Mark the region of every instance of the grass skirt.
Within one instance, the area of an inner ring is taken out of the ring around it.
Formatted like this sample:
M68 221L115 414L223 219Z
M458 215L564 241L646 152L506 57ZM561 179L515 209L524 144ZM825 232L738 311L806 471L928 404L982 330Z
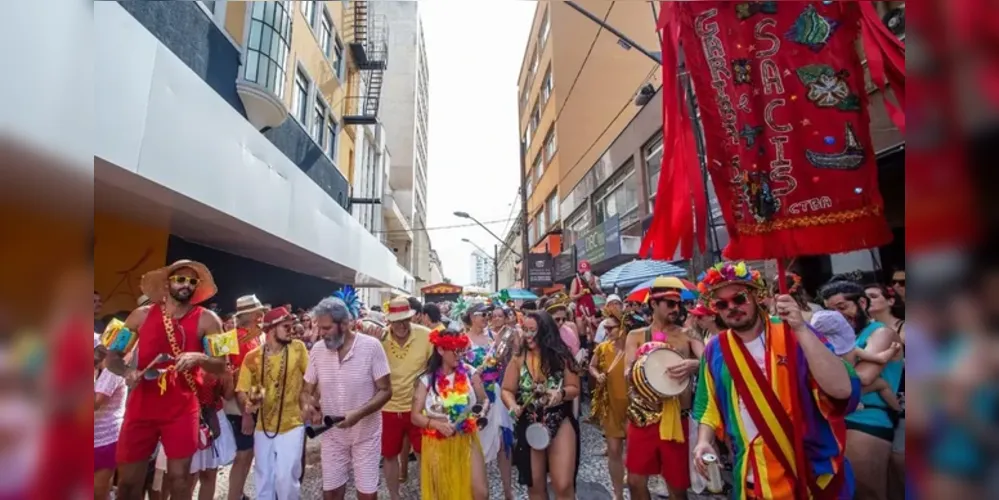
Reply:
M421 467L421 498L439 500L466 500L472 497L472 486L471 455L473 449L479 451L481 447L477 433L457 435L446 439L440 439L424 436L422 442Z

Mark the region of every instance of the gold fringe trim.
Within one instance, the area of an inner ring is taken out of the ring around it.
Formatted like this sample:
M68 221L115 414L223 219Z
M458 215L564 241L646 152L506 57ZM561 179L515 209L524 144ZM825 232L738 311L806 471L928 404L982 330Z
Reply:
M439 500L469 500L472 496L471 453L473 449L481 449L479 439L477 433L458 435L445 439L440 439L424 436L422 442L421 471L421 498Z

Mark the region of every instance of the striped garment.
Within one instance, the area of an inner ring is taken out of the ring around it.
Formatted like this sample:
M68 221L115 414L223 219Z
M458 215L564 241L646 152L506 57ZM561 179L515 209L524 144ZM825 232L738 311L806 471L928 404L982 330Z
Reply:
M127 391L124 378L114 374L105 369L101 371L94 383L94 392L109 397L103 406L95 411L94 418L94 447L96 448L117 442L124 417Z
M835 400L825 395L809 375L807 363L794 335L779 319L770 318L760 348L743 344L735 334L725 332L709 340L702 359L693 416L699 423L713 427L719 437L727 435L731 441L734 457L734 486L731 498L743 500L750 496L775 500L852 498L852 473L844 457L846 438L845 416L856 408L861 393L860 382L852 367L845 363L851 378L853 390L849 400ZM794 472L806 458L810 469L800 483L796 483ZM755 492L747 491L747 482L755 483ZM742 400L739 393L752 395L749 401ZM819 333L815 332L824 343L829 344ZM784 411L773 411L782 406Z

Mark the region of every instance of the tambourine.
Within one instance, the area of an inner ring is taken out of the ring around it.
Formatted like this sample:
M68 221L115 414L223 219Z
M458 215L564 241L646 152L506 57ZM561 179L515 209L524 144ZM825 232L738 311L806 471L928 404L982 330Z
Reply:
M679 379L672 377L668 374L668 369L685 361L684 357L664 344L654 348L638 358L631 373L633 387L642 396L651 401L655 401L678 396L686 390L690 382L689 378Z
M525 438L529 446L534 450L543 451L547 449L550 444L550 435L547 428L541 422L536 422L527 426L525 433Z

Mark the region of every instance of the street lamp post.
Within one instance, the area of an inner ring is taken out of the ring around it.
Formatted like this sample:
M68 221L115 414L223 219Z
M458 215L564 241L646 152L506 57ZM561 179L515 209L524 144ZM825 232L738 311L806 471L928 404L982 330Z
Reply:
M494 233L479 221L473 217L469 213L462 211L456 211L452 213L457 217L469 219L474 222L486 231L492 236L499 242L509 249L518 258L522 256L511 247L501 238Z

